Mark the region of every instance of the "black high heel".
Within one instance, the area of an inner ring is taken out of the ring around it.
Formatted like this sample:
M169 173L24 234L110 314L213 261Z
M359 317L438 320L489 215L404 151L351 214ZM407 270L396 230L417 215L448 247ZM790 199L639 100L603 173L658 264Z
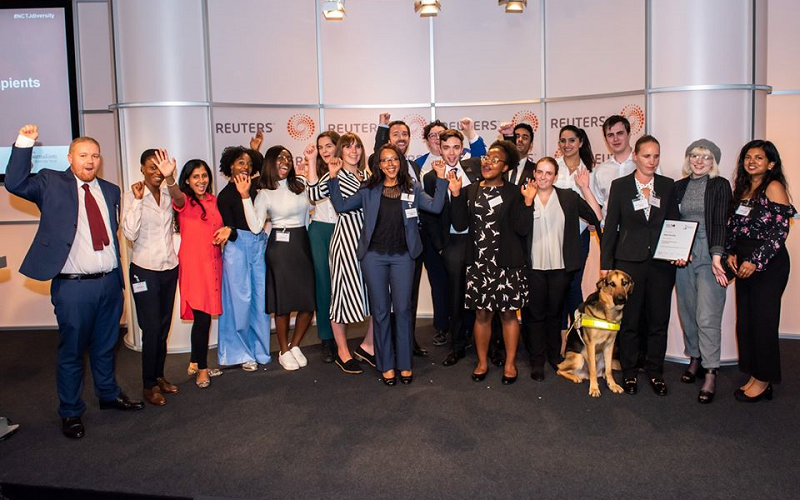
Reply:
M715 393L714 391L707 391L701 389L697 397L698 403L703 404L710 404L713 400ZM713 375L715 379L718 372L718 369L714 368L714 369L705 369L706 377ZM714 385L716 389L716 382L714 379Z
M407 385L412 383L413 379L413 373L407 376L402 375L402 372L399 377L402 384Z
M391 387L396 385L397 381L397 379L396 375L389 377L381 373L381 377L384 384Z
M691 360L689 366L686 371L682 374L680 379L682 383L691 384L696 381L696 376L697 372L700 367L700 358L690 357ZM694 371L691 370L694 364Z
M754 403L764 399L768 400L772 400L773 394L773 388L770 382L765 390L760 393L759 395L751 397L746 395L745 392L739 389L734 393L735 399L740 402L747 403Z
M471 375L472 380L476 382L480 382L484 380L485 379L488 372L488 370L485 372L481 373L477 373L473 372Z

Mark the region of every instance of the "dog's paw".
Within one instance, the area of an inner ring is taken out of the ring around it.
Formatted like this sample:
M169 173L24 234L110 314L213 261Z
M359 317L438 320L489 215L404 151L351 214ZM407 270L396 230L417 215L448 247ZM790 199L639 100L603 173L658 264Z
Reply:
M619 385L615 383L611 384L608 384L609 389L614 393L619 394L623 392L623 388Z
M600 397L601 393L598 386L590 386L589 393L591 397Z

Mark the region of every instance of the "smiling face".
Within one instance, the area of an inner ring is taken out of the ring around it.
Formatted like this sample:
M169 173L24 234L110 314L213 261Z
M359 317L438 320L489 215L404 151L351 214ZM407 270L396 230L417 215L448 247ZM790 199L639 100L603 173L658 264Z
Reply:
M440 144L441 150L441 155L448 167L454 167L459 161L463 147L462 141L457 137L451 137Z
M762 177L770 170L774 167L775 163L769 161L763 148L757 147L748 150L744 157L744 167L746 172L752 177Z
M399 174L400 162L396 152L390 149L384 149L380 151L379 166L385 177L388 184L392 184L396 183Z
M581 146L582 146L582 142L572 130L565 130L560 134L559 141L559 148L562 154L566 158L573 157L578 154Z
M394 124L389 131L389 143L395 145L405 155L409 146L410 140L410 133L408 127L402 124Z
M435 126L430 129L429 135L426 140L428 147L432 155L441 156L441 146L439 136L440 133L447 129L443 128L445 127Z
M514 130L514 135L515 145L522 158L525 158L528 154L531 148L532 144L532 137L530 133L525 127L520 127Z
M642 144L641 145L639 151L633 153L633 158L637 171L647 178L651 178L654 174L660 163L660 147L658 143L652 142L647 142Z
M489 150L486 156L483 157L481 163L481 169L484 180L490 182L498 180L508 168L507 161L507 156L505 150L499 147L494 147Z
M71 171L83 182L90 182L95 179L102 162L99 146L93 140L81 140L72 144L67 156L70 166Z
M550 161L542 159L536 165L534 172L534 177L538 191L547 192L551 190L556 176L557 166Z
M232 178L240 174L245 174L249 175L253 172L253 167L252 160L248 154L242 154L232 163L231 168L231 172Z
M341 155L343 162L352 167L358 167L360 161L363 154L363 147L357 141L353 141L353 142L343 145Z
M186 182L198 198L203 198L209 185L209 175L207 170L204 166L198 165L190 173Z
M160 186L164 179L164 178L157 166L155 159L155 156L149 156L146 160L144 164L141 165L141 169L144 179L144 184L152 190L157 190Z
M276 166L279 180L285 180L293 167L293 159L290 152L284 149L279 154L276 159Z
M689 164L692 174L696 177L702 177L710 172L714 163L714 158L711 152L704 148L694 148L689 155Z
M332 141L330 137L326 136L322 136L317 139L317 149L320 156L326 165L328 164L331 158L335 157L337 151L336 148L336 144Z

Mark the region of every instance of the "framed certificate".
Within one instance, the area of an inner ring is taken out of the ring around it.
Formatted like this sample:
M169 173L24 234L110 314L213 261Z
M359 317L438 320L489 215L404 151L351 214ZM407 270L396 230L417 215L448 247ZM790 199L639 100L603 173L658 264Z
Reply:
M657 246L653 258L667 261L684 260L688 261L699 224L697 221L680 221L668 219L664 221Z

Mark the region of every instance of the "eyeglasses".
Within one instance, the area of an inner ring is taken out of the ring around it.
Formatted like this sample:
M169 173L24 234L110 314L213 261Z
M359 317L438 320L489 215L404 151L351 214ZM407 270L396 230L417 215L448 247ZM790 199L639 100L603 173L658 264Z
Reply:
M279 155L276 159L276 163L291 163L292 161L292 157L287 155Z
M431 133L428 135L428 139L437 139L440 137L440 133L438 132L434 132L436 133Z
M491 163L493 165L505 164L505 160L498 157L492 157L484 155L485 156L481 156L482 163L483 162Z
M540 170L536 169L533 174L545 177L551 177L555 176L555 172L545 171Z
M704 161L709 161L713 160L713 156L712 155L704 154L705 155L697 154L690 154L690 159L693 161L703 160Z
M378 163L382 164L399 163L400 161L398 157L390 157L386 158L380 158Z

